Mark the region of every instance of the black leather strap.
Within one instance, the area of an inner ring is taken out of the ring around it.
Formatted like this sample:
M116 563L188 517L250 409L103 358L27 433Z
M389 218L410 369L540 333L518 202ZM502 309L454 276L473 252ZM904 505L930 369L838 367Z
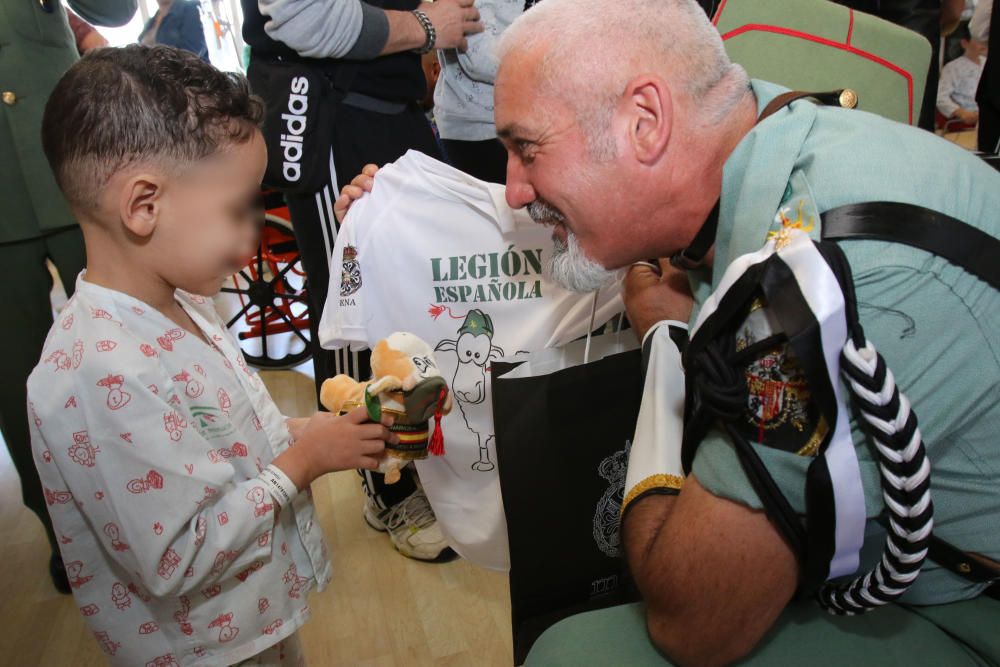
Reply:
M968 580L977 583L990 583L997 584L1000 580L1000 565L992 566L959 549L939 538L932 536L928 546L928 556L939 565Z
M703 264L705 256L714 244L718 223L721 200L717 200L713 208L695 237L687 248L673 255L670 259L671 265L684 270L692 270L698 268Z
M940 212L910 204L895 202L866 202L838 207L821 214L823 240L870 239L906 244L942 257L988 283L995 288L1000 289L1000 240L974 227Z

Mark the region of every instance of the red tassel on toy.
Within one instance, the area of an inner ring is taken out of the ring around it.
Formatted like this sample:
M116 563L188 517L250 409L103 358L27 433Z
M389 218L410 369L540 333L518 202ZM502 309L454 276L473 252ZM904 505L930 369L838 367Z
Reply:
M428 448L429 453L436 456L440 456L445 454L443 435L441 424L443 404L447 393L447 389L442 389L440 395L438 405L434 415L435 424L433 433Z

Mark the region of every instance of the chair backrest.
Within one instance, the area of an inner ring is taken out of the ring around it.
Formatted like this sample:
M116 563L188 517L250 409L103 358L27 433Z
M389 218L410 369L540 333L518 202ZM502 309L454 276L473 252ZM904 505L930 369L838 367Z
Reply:
M858 108L904 123L915 124L919 117L931 55L931 45L921 35L883 20L825 0L722 0L713 20L721 35L730 58L744 67L752 77L766 80L797 90L820 92L849 87L859 95Z

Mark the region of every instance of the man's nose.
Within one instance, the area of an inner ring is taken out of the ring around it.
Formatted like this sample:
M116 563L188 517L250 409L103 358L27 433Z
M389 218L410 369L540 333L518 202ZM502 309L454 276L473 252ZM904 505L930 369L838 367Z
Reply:
M525 170L519 159L509 155L507 164L506 185L506 196L507 202L511 208L518 209L528 205L536 199L535 191L527 179Z

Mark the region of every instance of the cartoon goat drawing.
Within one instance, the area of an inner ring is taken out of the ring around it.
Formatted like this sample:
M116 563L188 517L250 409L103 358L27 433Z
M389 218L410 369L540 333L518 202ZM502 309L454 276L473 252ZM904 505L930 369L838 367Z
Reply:
M491 317L476 308L467 314L455 340L440 340L434 351L455 351L458 361L451 385L452 392L460 408L468 428L475 434L479 448L479 460L471 465L472 470L486 472L494 470L495 466L489 456L489 442L494 439L494 433L482 433L477 430L484 424L492 424L492 406L485 402L486 394L487 371L490 361L504 357L503 349L493 344L494 330Z

